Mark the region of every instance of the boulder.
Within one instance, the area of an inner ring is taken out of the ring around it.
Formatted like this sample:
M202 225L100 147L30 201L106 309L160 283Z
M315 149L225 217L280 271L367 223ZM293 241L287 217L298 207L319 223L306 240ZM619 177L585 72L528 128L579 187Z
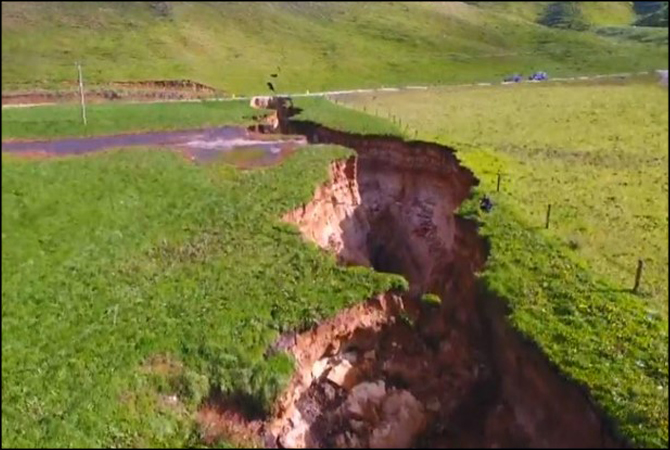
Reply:
M358 382L359 375L358 371L348 360L344 359L332 367L327 376L327 379L333 383L347 390L351 390Z
M328 367L329 363L329 359L327 358L324 358L317 360L312 367L311 372L311 374L314 380L315 380L321 377L321 376L325 371Z
M375 414L374 410L380 406L386 394L386 387L383 381L366 382L356 385L352 390L345 404L346 411L355 418L369 422L375 420Z
M370 448L406 448L412 446L415 440L425 428L427 423L424 411L422 404L407 391L401 390L390 393L384 400L382 408L382 422L372 431L369 444Z

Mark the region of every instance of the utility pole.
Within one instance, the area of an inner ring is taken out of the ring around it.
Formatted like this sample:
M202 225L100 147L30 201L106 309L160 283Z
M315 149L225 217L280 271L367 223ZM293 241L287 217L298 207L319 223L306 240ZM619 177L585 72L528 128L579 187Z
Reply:
M86 112L84 93L83 84L83 79L81 66L79 62L75 63L78 70L78 76L80 96L81 107L83 124L86 126L87 125Z

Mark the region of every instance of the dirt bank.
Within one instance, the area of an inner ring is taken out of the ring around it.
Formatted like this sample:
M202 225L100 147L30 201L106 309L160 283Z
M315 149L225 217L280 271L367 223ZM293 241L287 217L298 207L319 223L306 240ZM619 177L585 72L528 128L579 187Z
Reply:
M302 208L287 213L284 219L296 224L306 238L335 253L342 264L353 264L404 275L410 282L410 292L401 296L389 294L341 313L335 318L285 344L297 359L297 374L278 403L275 418L267 425L268 443L284 447L577 447L592 448L625 446L590 399L586 390L566 380L532 344L526 342L507 324L501 303L481 293L475 274L482 269L488 252L473 223L453 215L477 181L471 172L461 166L448 147L387 137L366 137L334 131L308 123L295 123L292 132L305 135L310 142L345 145L357 151L355 157L332 164L330 181L316 190L313 200ZM426 293L438 294L441 303L421 301Z
M101 103L111 101L145 101L168 100L203 99L223 96L224 93L206 85L189 80L149 80L147 81L118 81L99 86L88 86L85 91L87 103ZM43 103L47 104L66 103L79 103L80 96L76 83L63 83L60 89L51 91L43 90L3 92L2 97L2 105L14 105Z

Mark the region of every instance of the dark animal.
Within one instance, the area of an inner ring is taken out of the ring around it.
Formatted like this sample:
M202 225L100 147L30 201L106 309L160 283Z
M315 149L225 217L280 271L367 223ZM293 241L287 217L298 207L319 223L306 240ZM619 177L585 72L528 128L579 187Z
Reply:
M273 84L271 82L267 82L267 85L269 89L273 92L275 92L275 90Z
M270 75L272 78L277 78L277 73L274 73Z
M493 207L493 204L489 197L485 195L481 200L480 203L480 209L485 212L490 212Z

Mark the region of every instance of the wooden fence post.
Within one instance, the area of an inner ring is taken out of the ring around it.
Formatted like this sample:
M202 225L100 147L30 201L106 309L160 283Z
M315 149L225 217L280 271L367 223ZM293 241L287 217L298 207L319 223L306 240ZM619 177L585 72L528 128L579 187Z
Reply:
M633 293L637 293L640 285L640 281L643 267L643 261L640 259L638 259L637 272L636 270L635 283L633 289Z
M546 217L545 229L548 229L549 227L550 220L551 204L549 204L547 208Z
M75 63L78 71L78 81L80 97L81 110L83 123L86 127L87 123L86 112L84 92L83 83L83 79L81 65L79 62Z

